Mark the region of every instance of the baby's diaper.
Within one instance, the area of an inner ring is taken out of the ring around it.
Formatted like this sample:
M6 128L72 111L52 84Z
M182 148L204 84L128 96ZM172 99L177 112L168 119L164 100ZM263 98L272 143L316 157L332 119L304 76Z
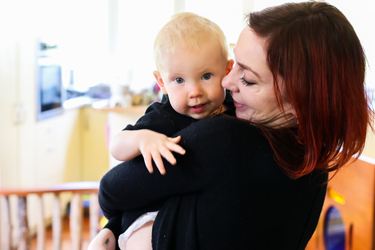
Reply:
M150 212L146 213L141 216L135 221L134 221L128 229L123 233L119 236L118 243L121 250L125 250L126 243L132 233L141 227L145 224L150 221L154 221L158 213L158 211L154 211L156 212Z

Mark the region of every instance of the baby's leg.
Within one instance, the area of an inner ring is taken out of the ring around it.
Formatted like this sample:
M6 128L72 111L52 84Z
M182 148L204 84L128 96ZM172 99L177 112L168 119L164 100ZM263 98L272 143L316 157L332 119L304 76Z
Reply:
M153 221L150 221L146 223L141 227L135 231L131 233L131 234L126 243L126 250L152 250L151 238L152 234Z
M114 235L110 229L104 228L98 234L90 243L88 249L89 250L115 250L116 248L116 241Z

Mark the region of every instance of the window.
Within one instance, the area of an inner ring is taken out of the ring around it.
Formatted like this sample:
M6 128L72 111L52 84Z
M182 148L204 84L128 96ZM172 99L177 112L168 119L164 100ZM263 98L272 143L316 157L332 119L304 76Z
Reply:
M132 91L138 92L144 89L149 89L156 83L152 71L156 69L153 58L153 44L157 33L166 22L169 21L170 17L174 12L174 0L157 0L138 1L118 0L118 33L114 58L114 77L113 81L122 84L129 85Z
M57 40L62 52L62 57L64 69L70 70L74 70L74 88L83 91L90 87L107 81L107 71L106 66L108 62L108 5L107 1L97 0L66 0L50 3L47 1L39 7L44 9L44 13L47 17L41 24L42 27L48 25L48 30L43 31L43 34L51 34L59 39ZM69 84L68 76L63 85ZM52 19L53 25L49 24Z
M231 1L223 0L163 0L155 1L151 0L145 1L136 1L118 0L118 36L116 44L115 63L114 69L116 73L115 80L122 84L130 85L130 89L136 92L151 87L155 82L152 71L156 69L153 60L153 43L157 33L165 23L169 21L170 17L174 14L175 10L193 12L210 19L218 24L223 30L227 37L228 43L235 43L243 27L243 0L235 0ZM174 8L177 4L178 8Z
M218 24L223 31L227 38L227 43L236 43L239 35L243 28L245 15L243 11L243 6L242 4L243 0L233 0L229 1L225 0L185 0L185 11L192 12L198 14L207 18Z

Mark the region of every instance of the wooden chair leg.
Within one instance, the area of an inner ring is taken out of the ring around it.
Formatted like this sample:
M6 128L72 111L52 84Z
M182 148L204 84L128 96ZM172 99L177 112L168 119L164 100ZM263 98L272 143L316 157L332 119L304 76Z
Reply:
M28 226L27 215L27 198L25 197L18 197L18 212L20 240L18 248L18 250L29 250L30 248L30 243Z
M9 197L7 196L1 196L1 202L2 206L1 210L2 212L1 217L2 225L1 225L3 232L2 230L1 239L1 243L0 248L6 250L10 250L11 248L11 227L10 212Z
M81 248L82 236L82 216L83 212L82 207L82 201L81 194L77 193L74 193L72 199L70 209L70 226L71 242L72 246L71 249L74 250L80 250Z
M61 222L61 210L60 203L59 194L55 194L54 198L53 211L53 219L52 223L53 231L53 249L56 250L61 250L61 245L62 247L61 240L62 227Z
M90 239L93 240L95 236L96 236L98 232L99 220L99 211L98 194L96 193L91 193L90 196L90 210L89 208L90 214Z
M37 198L38 206L38 218L37 229L37 250L44 250L45 248L46 233L45 231L44 212L42 195L38 195L38 200Z

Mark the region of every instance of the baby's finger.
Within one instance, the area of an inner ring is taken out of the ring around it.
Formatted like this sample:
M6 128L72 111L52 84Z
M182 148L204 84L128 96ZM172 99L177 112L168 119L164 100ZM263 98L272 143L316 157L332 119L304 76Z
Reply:
M163 147L159 149L160 154L171 164L174 165L176 164L176 160L172 153L171 152L167 147Z
M179 143L181 139L181 136L176 136L178 137L170 137L167 139L171 142L175 143Z
M163 163L162 159L159 153L160 152L154 152L156 153L152 153L153 162L154 161L156 166L159 170L162 175L164 175L166 173Z
M149 172L149 173L153 173L152 159L150 155L148 154L144 154L143 156L145 165Z
M180 154L183 155L186 153L185 149L180 146L180 145L172 143L167 143L166 146L169 150Z

